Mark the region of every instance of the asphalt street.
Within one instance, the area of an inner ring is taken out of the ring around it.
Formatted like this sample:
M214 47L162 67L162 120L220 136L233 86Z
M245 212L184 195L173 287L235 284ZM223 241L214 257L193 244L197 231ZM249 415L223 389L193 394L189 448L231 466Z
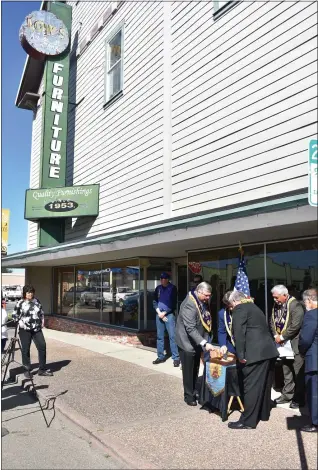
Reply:
M14 469L124 469L111 457L97 448L92 448L91 444L82 439L60 416L55 416L53 420L54 413L51 409L45 411L48 422L52 421L49 428L45 424L39 405L28 392L23 391L18 384L5 385L2 394L2 470ZM3 436L4 429L10 433Z

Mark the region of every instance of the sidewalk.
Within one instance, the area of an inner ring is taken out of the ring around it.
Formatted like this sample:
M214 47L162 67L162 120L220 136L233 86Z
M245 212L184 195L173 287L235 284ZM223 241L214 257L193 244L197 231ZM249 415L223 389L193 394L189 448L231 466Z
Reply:
M95 439L101 441L110 455L116 457L124 464L129 464L130 468L187 469L205 468L214 469L317 469L317 435L301 433L295 429L304 421L298 413L289 409L273 409L269 423L261 422L255 431L230 431L217 415L208 413L198 407L187 407L183 401L181 370L173 367L171 360L157 366L151 365L156 356L153 352L74 334L45 329L44 333L47 341L48 364L54 372L54 377L48 378L35 376L35 383L39 386L49 385L47 389L39 392L52 396L62 394L56 398L56 408ZM37 350L32 346L33 363L37 363ZM229 420L237 420L240 414L236 410Z
M2 395L2 425L9 433L2 438L2 463L1 468L5 470L16 469L48 470L53 469L112 469L116 470L126 468L119 465L107 453L92 449L90 445L66 427L62 420L56 416L48 430L46 428L38 402L29 394L16 385L5 385ZM53 413L45 412L49 416Z

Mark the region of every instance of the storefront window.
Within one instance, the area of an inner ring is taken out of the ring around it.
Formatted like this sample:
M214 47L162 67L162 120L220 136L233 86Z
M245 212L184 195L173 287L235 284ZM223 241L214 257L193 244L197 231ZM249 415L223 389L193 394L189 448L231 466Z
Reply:
M153 307L154 292L156 287L160 284L160 276L163 271L167 272L171 275L171 260L163 260L152 258L153 259L141 259L141 265L146 267L141 271L141 282L140 305L140 329L152 330L156 330L156 313ZM145 314L144 288L145 286L147 294L146 305L147 311ZM146 283L145 280L145 268L147 269L146 279Z
M54 293L53 312L60 314L64 316L73 317L74 311L75 288L74 277L74 266L68 266L66 267L60 267L54 269Z
M208 282L212 287L212 294L210 306L211 310L212 318L213 342L217 342L218 312L222 307L222 298L226 291L233 289L236 277L239 259L239 253L237 247L223 249L189 253L189 275L190 289L194 288L194 278L196 274L201 274L204 281ZM264 245L244 246L246 269L249 281L251 297L253 297L256 304L265 312L264 282L265 284L264 265Z
M131 260L129 261L117 262L115 267L108 264L103 264L102 269L102 296L101 300L102 314L102 322L112 325L134 329L138 329L139 301L139 287L140 273L139 260Z
M80 265L75 267L75 291L74 314L74 318L96 322L100 322L102 318L100 304L98 300L101 296L101 278L102 274L101 267L101 263L95 263L97 264Z
M312 239L302 239L304 240L289 241L270 243L266 243L266 250L267 254L266 261L268 293L268 313L270 314L272 309L273 303L272 297L270 292L273 286L279 284L284 284L288 289L290 294L297 298L298 300L302 300L302 295L303 291L311 287L318 287L318 261L317 252L318 244L316 240Z

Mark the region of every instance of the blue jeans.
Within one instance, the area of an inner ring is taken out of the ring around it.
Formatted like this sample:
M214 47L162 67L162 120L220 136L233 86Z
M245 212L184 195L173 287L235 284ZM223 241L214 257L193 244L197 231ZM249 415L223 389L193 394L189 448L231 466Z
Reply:
M165 330L166 328L169 336L170 346L171 351L173 360L179 360L179 354L177 346L175 342L175 326L176 322L174 313L166 314L166 317L169 321L165 322L156 315L157 339L157 354L159 359L165 359L164 350L164 336Z

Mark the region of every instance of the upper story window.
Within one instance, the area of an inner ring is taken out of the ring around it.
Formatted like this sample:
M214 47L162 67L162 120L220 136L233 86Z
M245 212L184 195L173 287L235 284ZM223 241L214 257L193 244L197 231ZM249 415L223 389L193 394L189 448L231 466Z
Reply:
M106 63L105 86L105 97L106 103L116 96L123 90L123 25L122 25L114 31L106 40Z
M230 9L239 2L238 1L218 0L214 0L213 5L214 3L214 17L218 17L222 15Z

